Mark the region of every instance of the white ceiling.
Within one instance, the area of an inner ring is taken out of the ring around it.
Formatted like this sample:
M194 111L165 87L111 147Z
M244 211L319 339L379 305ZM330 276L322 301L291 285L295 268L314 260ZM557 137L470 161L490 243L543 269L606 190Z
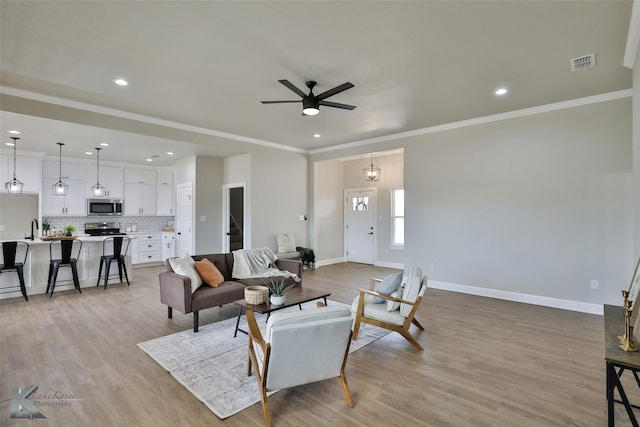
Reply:
M106 160L142 163L148 155L160 155L155 164L167 164L178 158L196 154L227 156L248 152L254 144L284 146L304 153L348 143L479 117L631 88L632 71L622 66L632 5L632 1L356 1L223 1L124 2L4 1L0 2L1 23L0 80L2 96L0 129L3 143L9 141L8 129L22 130L19 149L57 154L59 140L67 144L62 155L80 157L103 141L111 145L100 154ZM318 81L317 94L348 81L356 86L328 100L358 106L352 111L321 107L319 116L301 117L301 104L262 105L261 100L298 99L295 94L277 82L286 78L303 90L306 79ZM570 70L570 59L595 52L597 67L576 72ZM131 83L123 88L112 83L119 76ZM503 98L493 93L500 86L510 90ZM171 157L163 154L170 150L177 153Z

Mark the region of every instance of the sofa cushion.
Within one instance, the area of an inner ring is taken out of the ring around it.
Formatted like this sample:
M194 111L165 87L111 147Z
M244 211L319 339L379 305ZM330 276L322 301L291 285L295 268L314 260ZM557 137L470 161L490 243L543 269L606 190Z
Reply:
M271 278L245 278L243 279L234 279L234 280L243 284L246 286L270 286L272 282L271 283ZM294 278L289 277L285 278L285 285L294 285L294 287L301 287L301 282L295 282ZM274 277L273 280L278 282L282 277Z
M393 273L384 278L383 280L375 285L374 290L379 293L388 296L397 290L401 283L402 279L402 271L397 273ZM377 304L386 302L387 300L379 297L375 297L373 302Z
M177 258L173 258L169 259L169 262L173 271L177 274L189 277L191 281L191 289L192 295L202 284L202 280L198 274L193 266L194 262L193 258L190 255L186 254L184 256Z
M210 260L206 258L202 259L194 263L194 267L204 283L212 287L216 287L225 280L222 274Z
M199 311L205 309L230 303L244 298L244 292L245 286L241 283L234 281L226 281L221 283L218 287L213 288L208 286L203 286L196 291L192 296L191 307L193 311Z

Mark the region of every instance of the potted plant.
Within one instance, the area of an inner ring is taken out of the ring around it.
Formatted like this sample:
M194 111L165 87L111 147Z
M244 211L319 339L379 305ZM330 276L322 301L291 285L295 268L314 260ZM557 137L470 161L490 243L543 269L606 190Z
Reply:
M72 236L75 231L76 231L76 227L73 225L69 224L64 226L63 229L65 231L65 235L68 236Z
M43 235L46 236L49 234L50 227L50 223L48 219L43 219L42 227L43 231Z
M271 294L270 299L271 304L276 305L281 305L285 303L285 294L295 286L293 285L286 285L286 277L282 276L276 281L274 281L274 278L270 278L271 284L266 286L269 288Z

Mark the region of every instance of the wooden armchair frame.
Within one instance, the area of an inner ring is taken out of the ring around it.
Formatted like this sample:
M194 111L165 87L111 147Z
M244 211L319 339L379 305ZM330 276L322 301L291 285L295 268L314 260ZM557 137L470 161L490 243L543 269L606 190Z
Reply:
M424 330L424 328L415 317L416 312L422 299L422 292L420 292L415 302L408 301L381 294L373 290L376 283L381 282L383 279L370 278L370 289L359 288L358 308L356 314L356 318L353 331L353 339L356 341L361 323L367 323L393 331L397 332L407 339L414 347L423 352L423 347L419 344L409 331L411 324L417 326L420 330ZM402 325L397 325L369 317L364 315L364 304L366 295L370 295L373 297L378 297L388 301L392 301L411 305L412 309ZM423 277L420 286L420 290L425 284L426 277Z
M271 355L271 344L266 342L263 337L256 320L253 311L247 310L246 317L249 331L248 350L248 360L247 375L251 376L253 366L260 391L264 417L266 426L271 427L271 421L267 398L267 381L270 357ZM354 407L354 402L352 398L345 374L345 368L349 351L352 334L350 331L340 371L339 377L346 400L349 407ZM254 344L258 345L261 349L263 354L263 363L261 368L254 348ZM321 303L318 303L318 308L325 305Z

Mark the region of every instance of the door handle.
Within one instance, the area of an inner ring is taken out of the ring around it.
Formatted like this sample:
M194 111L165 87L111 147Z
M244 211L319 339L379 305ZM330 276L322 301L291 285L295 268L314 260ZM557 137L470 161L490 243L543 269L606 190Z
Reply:
M372 232L367 233L370 235L371 235L375 234Z

